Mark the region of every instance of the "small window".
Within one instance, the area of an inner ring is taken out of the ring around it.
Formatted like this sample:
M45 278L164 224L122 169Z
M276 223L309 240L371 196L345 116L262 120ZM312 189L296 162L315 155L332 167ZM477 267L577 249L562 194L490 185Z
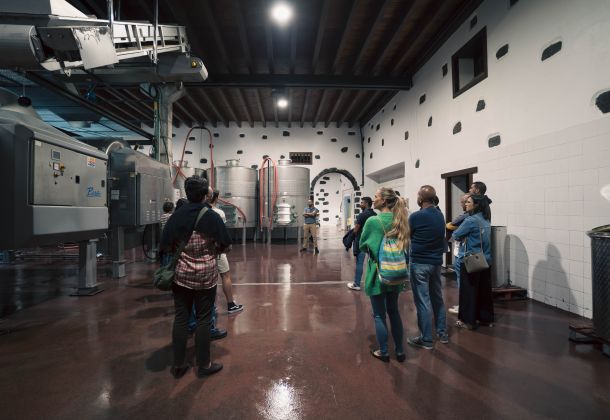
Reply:
M311 165L312 163L312 152L290 152L289 154L289 158L290 158L293 164L300 164Z
M486 78L488 74L487 61L487 53L486 28L483 28L457 52L452 57L453 98L455 98L478 83Z

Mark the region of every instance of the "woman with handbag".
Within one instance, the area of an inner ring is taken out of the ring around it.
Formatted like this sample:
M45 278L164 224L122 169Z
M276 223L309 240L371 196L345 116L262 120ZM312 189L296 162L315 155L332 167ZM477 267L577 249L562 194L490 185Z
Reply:
M405 277L407 272L404 251L409 247L409 228L406 209L404 202L391 188L380 188L375 195L373 205L376 210L380 211L379 215L370 217L366 220L359 242L360 252L368 252L369 258L367 265L364 291L370 298L373 310L377 340L379 344L379 349L370 351L372 356L384 362L389 362L388 343L388 329L386 323L386 314L390 321L391 331L395 345L396 357L399 362L403 362L406 358L403 345L403 326L398 307L398 295L404 288L404 281L396 285L390 285L380 276L378 267L380 248L386 236L392 239L400 250L405 264Z
M208 180L194 176L185 180L185 189L188 202L175 211L168 221L163 231L160 245L163 253L169 253L174 256L172 262L175 268L172 287L175 306L175 317L172 335L172 346L174 359L171 373L176 379L181 377L191 368L186 361L186 351L188 336L188 329L187 325L193 306L196 308L197 322L195 341L197 366L197 376L201 377L213 374L222 369L222 364L211 362L210 351L210 330L212 311L216 295L216 287L219 277L216 257L229 249L231 242L230 237L220 216L203 202L208 192Z
M491 232L489 203L487 197L482 195L471 195L466 202L465 207L469 215L453 233L452 238L461 242L459 256L462 260L460 271L459 310L456 326L460 328L475 329L480 325L493 326L494 318L493 302L491 286L491 272L490 268L492 261L490 243Z

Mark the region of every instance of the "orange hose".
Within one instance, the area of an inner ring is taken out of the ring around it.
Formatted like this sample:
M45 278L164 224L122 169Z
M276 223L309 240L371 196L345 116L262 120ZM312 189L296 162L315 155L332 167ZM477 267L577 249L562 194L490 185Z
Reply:
M181 155L179 166L173 165L177 170L176 174L173 180L174 184L180 172L186 180L186 177L181 170L183 163L186 145L191 134L193 130L198 129L206 130L209 136L210 154L210 165L211 165L209 185L213 188L214 187L213 168L214 170L213 157L213 143L211 131L207 127L201 126L193 126L187 133L183 147Z
M228 201L223 200L219 198L217 200L221 203L228 205L229 205L236 208L238 212L242 215L245 224L247 222L247 218L244 212L236 205L235 204Z

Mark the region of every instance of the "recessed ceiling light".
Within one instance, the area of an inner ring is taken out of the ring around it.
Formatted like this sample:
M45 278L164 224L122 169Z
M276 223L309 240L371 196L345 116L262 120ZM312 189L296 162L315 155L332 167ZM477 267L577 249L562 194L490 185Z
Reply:
M281 2L274 5L271 10L271 16L277 23L281 25L285 25L291 20L293 13L292 8L286 3Z
M285 98L281 98L277 100L277 106L280 108L286 108L288 106L288 102Z

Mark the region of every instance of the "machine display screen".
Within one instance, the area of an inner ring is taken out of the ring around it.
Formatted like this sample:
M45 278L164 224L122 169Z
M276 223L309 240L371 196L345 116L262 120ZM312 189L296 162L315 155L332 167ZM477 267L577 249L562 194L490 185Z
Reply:
M61 153L59 151L53 150L52 151L52 157L51 155L52 160L61 160Z

